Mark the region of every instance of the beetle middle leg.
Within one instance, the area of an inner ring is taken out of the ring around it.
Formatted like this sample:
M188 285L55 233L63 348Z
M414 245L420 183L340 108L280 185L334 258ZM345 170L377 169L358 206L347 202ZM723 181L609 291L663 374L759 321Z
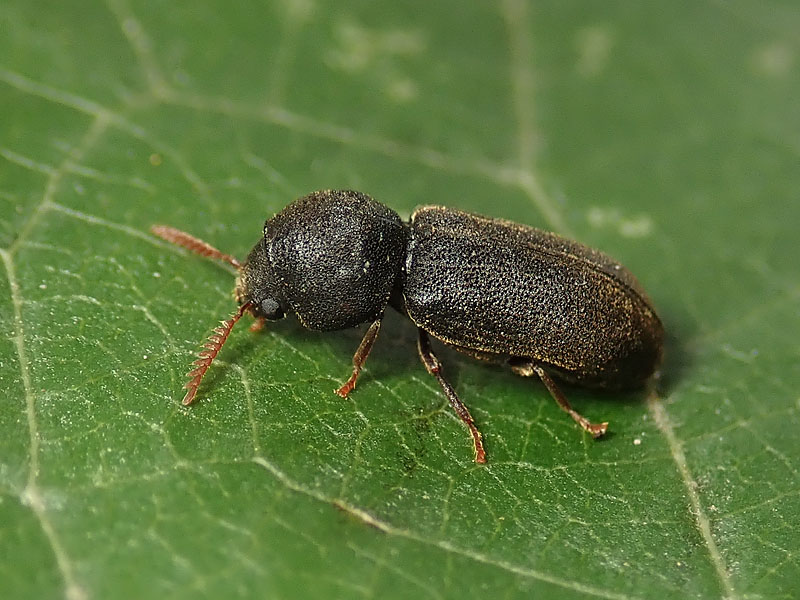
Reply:
M521 363L511 363L511 367L514 373L519 375L528 377L537 375L547 388L551 395L562 409L570 415L581 427L595 438L601 437L607 432L608 423L604 422L599 424L592 423L578 412L573 409L570 403L544 368L535 363L529 361Z
M473 438L475 449L475 463L486 463L486 456L482 440L482 436L475 423L467 407L460 401L451 385L443 378L441 364L433 352L428 335L423 329L418 328L418 351L422 361L428 372L436 378L457 415L469 428Z
M379 332L382 318L382 315L371 324L361 341L353 357L353 372L349 379L339 389L335 390L336 394L344 398L355 388L356 381L365 362L373 346Z

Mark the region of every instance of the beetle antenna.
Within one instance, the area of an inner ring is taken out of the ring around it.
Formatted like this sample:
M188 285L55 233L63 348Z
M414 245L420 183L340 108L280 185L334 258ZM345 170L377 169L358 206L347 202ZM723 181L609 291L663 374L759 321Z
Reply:
M209 258L216 259L229 263L238 270L241 270L242 264L233 256L223 253L209 244L189 234L174 228L163 225L152 225L150 231L155 235L167 241Z
M182 403L187 406L193 402L202 379L226 341L233 327L246 311L252 306L252 302L248 301L241 305L236 313L232 315L230 319L221 322L221 325L216 327L206 341L198 354L198 358L192 363L195 368L185 375L191 379L183 386L187 391Z

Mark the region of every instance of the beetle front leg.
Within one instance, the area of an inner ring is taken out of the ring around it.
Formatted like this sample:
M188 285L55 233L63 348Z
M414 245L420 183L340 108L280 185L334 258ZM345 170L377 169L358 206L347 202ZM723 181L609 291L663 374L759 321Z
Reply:
M586 431L591 434L593 438L598 438L605 434L609 424L605 422L598 424L592 423L578 412L573 409L570 403L544 368L532 362L527 362L520 364L511 364L512 371L517 374L523 376L528 376L537 375L547 388L551 395L562 409L566 412Z
M378 319L371 324L358 347L353 357L353 372L349 379L339 389L335 390L336 394L344 398L355 388L357 378L373 346L379 332L382 318L382 314Z
M266 322L266 317L257 317L253 322L249 328L249 331L255 333L262 331L264 329Z
M475 423L467 407L460 401L451 385L445 380L441 372L442 368L440 362L433 352L428 335L423 329L418 328L418 351L422 361L428 372L436 378L443 390L450 404L458 416L469 428L473 438L475 449L475 463L486 463L486 455L482 440L482 436Z

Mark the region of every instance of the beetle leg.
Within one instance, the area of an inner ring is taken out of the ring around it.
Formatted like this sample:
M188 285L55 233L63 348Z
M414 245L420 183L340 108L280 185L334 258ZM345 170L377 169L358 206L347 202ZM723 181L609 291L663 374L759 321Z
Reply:
M475 463L486 463L486 456L482 440L482 436L475 423L467 407L460 401L451 385L445 380L441 372L442 368L441 364L433 352L428 334L422 329L418 327L418 351L422 361L428 372L437 379L452 407L461 420L468 426L473 438L475 449Z
M523 376L528 376L537 375L547 388L551 395L562 409L566 412L585 430L595 438L600 437L606 433L608 426L607 422L596 424L592 423L579 413L573 409L570 403L544 368L531 362L516 365L512 364L511 367L516 374Z
M249 328L249 331L255 333L262 331L264 329L266 322L266 317L257 317L253 322Z
M353 370L352 374L345 384L335 391L336 394L344 398L355 388L357 378L371 350L379 332L381 323L382 315L372 323L366 332L353 357Z

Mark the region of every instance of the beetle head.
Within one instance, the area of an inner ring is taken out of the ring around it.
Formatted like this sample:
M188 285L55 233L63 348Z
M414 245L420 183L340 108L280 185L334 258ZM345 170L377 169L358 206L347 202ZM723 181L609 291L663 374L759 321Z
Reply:
M187 233L168 226L156 225L151 227L152 233L165 240L204 256L226 262L238 270L236 297L240 305L238 310L229 318L216 327L206 341L192 364L193 368L187 375L191 379L183 386L187 391L183 401L184 406L190 404L194 399L202 379L227 339L234 326L245 312L251 312L254 316L272 320L281 318L284 313L281 302L271 290L276 289L273 283L268 259L265 255L263 239L251 252L245 265L232 256L223 253L209 244Z
M240 269L237 279L235 293L237 301L240 305L250 303L249 311L253 316L271 321L282 319L289 309L281 291L266 250L265 239L262 237L249 254L245 262Z

